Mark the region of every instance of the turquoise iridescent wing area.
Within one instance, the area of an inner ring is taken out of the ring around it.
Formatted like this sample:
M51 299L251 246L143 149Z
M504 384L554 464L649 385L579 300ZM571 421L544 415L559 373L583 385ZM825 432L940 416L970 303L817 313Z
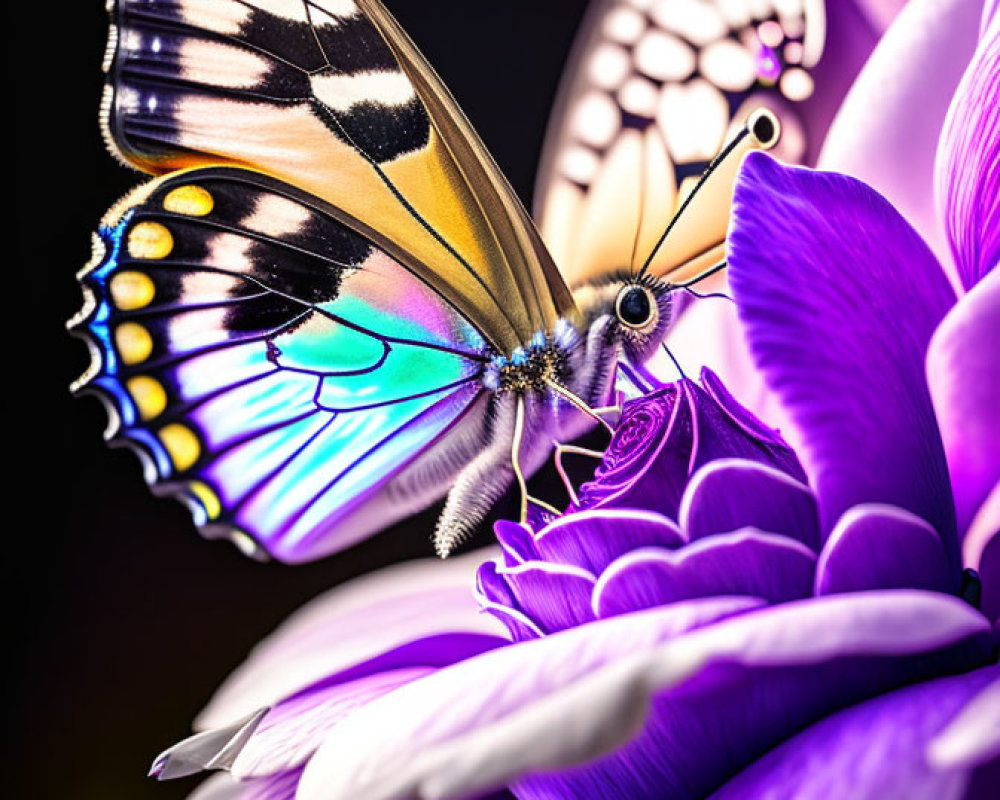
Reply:
M143 457L149 482L181 498L209 534L225 533L256 544L281 561L300 562L335 552L447 491L452 459L444 458L429 473L438 485L410 491L397 487L389 503L378 504L396 479L442 445L453 432L485 426L481 378L490 355L481 333L438 293L366 237L339 210L291 186L252 171L235 168L209 168L178 173L140 189L110 214L100 229L94 262L80 276L87 305L70 327L89 341L95 360L76 388L97 393L110 409L112 442L128 444Z

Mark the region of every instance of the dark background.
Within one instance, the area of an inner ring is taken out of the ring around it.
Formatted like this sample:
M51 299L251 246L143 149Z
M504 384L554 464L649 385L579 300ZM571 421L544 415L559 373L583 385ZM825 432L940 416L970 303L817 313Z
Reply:
M138 461L129 452L107 449L101 439L106 416L96 399L72 400L67 387L87 366L86 347L65 333L64 323L82 303L73 275L89 258L91 233L104 210L142 178L118 165L105 152L96 126L107 21L102 1L27 4L22 18L4 18L6 123L4 295L4 455L6 659L17 673L6 680L8 745L4 795L16 798L168 799L185 797L197 781L158 784L144 776L156 753L189 733L189 722L252 645L307 599L349 578L399 560L432 555L429 536L437 512L433 509L327 562L301 567L251 563L228 544L199 538L186 510L174 501L153 499L143 482ZM586 0L389 0L388 5L441 74L525 202L529 203L542 139L562 66ZM496 513L513 511L509 499Z

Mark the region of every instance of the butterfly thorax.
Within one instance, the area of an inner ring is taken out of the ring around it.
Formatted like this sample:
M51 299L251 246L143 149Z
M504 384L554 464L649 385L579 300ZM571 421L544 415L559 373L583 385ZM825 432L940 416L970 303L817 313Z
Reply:
M511 392L546 391L551 383L564 384L571 369L572 354L580 344L580 337L575 327L565 319L559 319L550 335L542 330L535 334L529 343L514 350L510 356L497 355L491 361L483 377L483 386L497 392Z

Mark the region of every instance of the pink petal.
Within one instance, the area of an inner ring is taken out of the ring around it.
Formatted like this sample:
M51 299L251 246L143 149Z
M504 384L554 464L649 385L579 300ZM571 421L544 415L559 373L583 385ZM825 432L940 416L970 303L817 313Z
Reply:
M843 172L865 181L887 197L929 243L942 264L950 264L949 250L934 200L934 163L942 124L952 97L977 43L982 0L912 0L901 12L874 51L832 124L818 164L823 169Z
M927 379L945 450L952 483L959 533L965 532L988 494L1000 478L1000 270L994 270L959 301L940 324L930 343L926 363Z
M936 167L936 188L955 264L963 286L970 289L1000 262L1000 16L995 16L988 25L957 90L944 124Z

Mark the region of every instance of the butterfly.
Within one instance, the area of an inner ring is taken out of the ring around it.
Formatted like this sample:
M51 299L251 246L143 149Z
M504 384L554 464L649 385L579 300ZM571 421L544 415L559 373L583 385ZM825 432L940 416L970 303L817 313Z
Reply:
M641 364L658 345L671 321L671 290L705 269L721 239L716 227L705 242L703 218L729 185L740 153L778 141L778 119L763 111L742 124L708 172L722 177L687 195L669 247L645 233L670 217L653 157L640 168L650 187L629 259L570 259L561 274L534 224L448 91L399 25L377 0L119 0L113 5L101 118L107 146L122 163L156 175L117 203L100 222L91 262L79 274L85 304L69 326L89 344L93 363L73 388L102 398L109 412L109 442L128 446L140 456L149 485L187 503L204 534L230 538L249 554L302 563L336 552L449 494L434 537L442 555L463 539L511 483L541 466L555 438L571 438L585 429L611 392L619 361ZM633 262L641 247L649 251L641 270Z

